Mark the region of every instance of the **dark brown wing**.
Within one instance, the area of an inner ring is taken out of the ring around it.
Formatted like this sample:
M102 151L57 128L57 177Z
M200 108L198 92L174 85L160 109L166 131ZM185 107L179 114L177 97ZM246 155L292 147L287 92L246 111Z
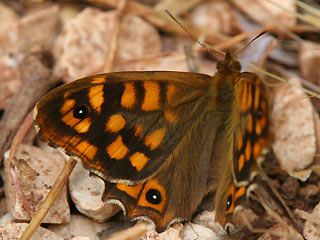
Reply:
M172 72L123 72L103 74L81 79L62 86L50 92L40 100L35 109L35 120L38 131L51 145L62 148L67 153L82 160L86 168L95 173L103 179L113 182L120 182L128 184L135 184L154 175L166 162L168 158L175 150L183 137L188 134L206 108L208 100L206 93L210 83L211 77L206 75L190 73Z

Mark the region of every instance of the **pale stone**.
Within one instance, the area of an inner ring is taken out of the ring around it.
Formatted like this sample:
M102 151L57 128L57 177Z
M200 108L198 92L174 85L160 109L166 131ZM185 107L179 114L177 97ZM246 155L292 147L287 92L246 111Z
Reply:
M150 24L145 21L141 18L137 16L131 15L126 15L121 22L119 34L119 38L116 59L115 58L116 65L127 61L153 56L160 53L162 49L162 45L161 41L160 36L156 28L155 28Z
M210 1L212 2L207 2L199 5L191 11L190 18L193 26L198 29L202 29L206 33L214 33L221 32L227 34L233 34L239 32L240 28L238 25L239 22L237 18L237 13L235 9L230 2L226 1Z
M312 42L303 41L302 40L301 45L299 52L299 65L303 78L307 80L312 82L318 86L319 86L320 82L320 74L319 67L318 67L320 63L320 45Z
M75 237L70 240L91 240L91 238L87 237Z
M117 11L112 11L104 12L94 8L86 8L75 18L68 22L55 43L54 50L57 64L55 67L54 72L57 76L62 77L65 81L69 81L97 73L104 72L112 38L112 36L118 17ZM121 22L119 33L119 38L117 44L117 49L114 64L135 59L154 55L160 53L161 49L161 42L159 34L154 27L137 16L125 15Z
M313 108L310 99L303 91L297 79L292 78L289 79L289 83L279 88L275 93L272 112L271 114L272 130L274 137L274 139L272 147L282 169L288 172L303 170L311 164L316 151L316 142L313 115Z
M279 225L275 225L265 231L267 232L261 236L260 236L258 240L273 240L276 235L277 238L275 239L284 240L294 239L297 240L303 240L303 238L300 233L295 230L295 229L288 225L283 225L277 224Z
M58 14L59 8L56 6L54 6L49 8L38 10L21 18L17 23L12 25L8 28L4 34L0 35L0 44L2 53L9 54L20 55L26 52L30 52L31 49L35 47L39 48L49 49L58 31L58 27L59 21Z
M186 56L184 53L178 52L172 52L174 53L170 53L160 54L154 57L142 59L138 59L134 61L124 62L120 65L115 66L115 71L184 71L184 72L188 71L187 61Z
M203 211L194 218L192 222L196 224L201 225L214 231L217 229L217 223L214 221L215 217L215 211Z
M50 47L58 31L58 12L59 8L57 6L35 11L21 18L16 15L13 10L6 7L0 3L0 70L1 74L0 81L0 109L4 109L6 106L12 95L18 91L23 79L20 79L19 65L24 58L26 53L35 50L44 49L48 50Z
M120 209L117 205L113 204L109 204L102 202L102 196L105 187L104 183L101 179L97 177L89 177L89 171L83 168L82 164L78 163L71 174L69 178L69 191L72 199L75 204L76 208L82 213L90 217L99 222L103 222L110 218L116 213L120 211Z
M154 230L148 232L141 237L140 240L168 240L166 239L175 240L183 240L182 234L183 230L183 225L180 223L175 223L163 232L162 233L158 233Z
M3 240L19 240L23 232L24 232L28 225L27 223L10 223L8 224L0 224L0 239ZM63 238L53 232L46 229L42 227L38 227L36 231L31 238L31 240L40 240L38 239L45 240L63 240Z
M63 237L65 239L71 239L74 237L86 237L90 239L91 240L100 240L98 233L105 229L109 227L111 225L108 223L97 223L86 217L78 215L71 215L71 218L69 223L57 225L51 225L47 228Z
M0 57L0 70L1 74L0 81L0 109L4 109L14 93L15 93L19 90L21 83L20 72L18 68L18 63L17 61L14 57L6 55Z
M170 52L168 53L162 53L152 57L134 60L133 61L123 62L115 66L114 70L117 71L173 71L190 72L187 61L187 57L185 53L181 52ZM198 64L199 68L199 73L207 74L212 76L215 72L216 66L213 62L198 58L199 62L200 60L202 64Z
M59 173L63 168L65 163L65 159L57 150L55 153L51 152L50 154L36 147L21 144L16 155L16 159L24 159L29 165L29 166L39 174L36 178L31 180L20 172L18 168L16 168L17 179L18 179L21 189L30 206L31 210L35 213L40 207L53 185ZM30 216L26 211L22 200L14 184L10 171L8 159L6 157L5 162L5 168L3 178L6 179L4 186L8 210L16 219L25 220L30 220ZM66 187L64 187L46 216L43 221L43 223L64 223L69 221L70 217L70 213Z
M15 218L9 213L5 213L7 214L2 215L0 219L0 224L4 224L13 223L15 222Z
M212 230L201 225L189 223L186 223L184 227L183 238L185 240L213 240L218 239L218 238L214 232Z
M10 27L18 22L20 18L16 12L11 8L2 3L0 3L0 35L4 34Z
M303 234L306 239L311 240L316 240L320 239L320 224L319 226L320 220L320 203L318 203L314 209L312 213L305 223L305 225L303 230Z
M292 14L296 12L296 8L295 1L293 0L270 1L260 0L232 0L233 3L251 18L258 22L263 26L271 26L276 27L281 26L280 31L284 28L289 28L295 26L296 22L296 18L294 14Z

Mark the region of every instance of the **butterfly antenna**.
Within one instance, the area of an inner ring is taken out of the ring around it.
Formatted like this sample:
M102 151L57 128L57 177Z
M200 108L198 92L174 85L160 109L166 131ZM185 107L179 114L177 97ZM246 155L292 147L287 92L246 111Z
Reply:
M256 36L248 43L234 55L237 56L247 48L248 48L248 46L252 44L255 40L267 33L267 31L264 31L262 32Z
M169 10L165 10L166 14L182 28L192 39L193 40L199 44L200 44L200 46L204 48L209 54L215 58L212 54L210 50L205 43L201 42L186 28L176 17L171 14Z

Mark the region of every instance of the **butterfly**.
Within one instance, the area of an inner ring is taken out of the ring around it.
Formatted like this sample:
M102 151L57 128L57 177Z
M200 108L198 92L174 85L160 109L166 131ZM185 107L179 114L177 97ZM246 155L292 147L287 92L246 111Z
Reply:
M256 162L263 150L269 146L268 121L268 99L263 85L255 73L241 72L240 63L227 52L225 59L217 63L217 72L213 77L203 74L184 72L168 72L164 71L150 72L120 72L101 74L84 78L61 86L48 93L36 105L34 112L37 131L51 146L62 149L68 154L82 162L85 168L105 182L104 201L119 205L128 219L133 220L141 219L153 222L158 232L162 232L172 223L190 219L205 196L212 193L214 197L213 205L216 210L215 220L224 227L233 222L233 214L237 206L245 201L250 173L256 169Z

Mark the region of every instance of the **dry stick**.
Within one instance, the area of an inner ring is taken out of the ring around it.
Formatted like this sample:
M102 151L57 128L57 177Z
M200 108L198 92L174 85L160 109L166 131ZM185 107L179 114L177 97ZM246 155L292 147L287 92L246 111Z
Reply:
M309 89L316 93L320 94L320 87L313 83L295 75L289 71L282 67L272 63L268 63L268 66L270 66L272 70L273 69L279 72L287 78L293 77L294 76L298 78L301 81L302 85L308 89Z
M32 125L33 121L33 111L31 111L27 116L24 121L22 125L19 129L12 142L11 145L9 153L8 159L13 166L18 166L19 164L20 163L16 160L15 155L24 137ZM35 173L35 172L32 168L32 171L29 173Z
M213 46L212 48L221 50L230 48L236 44L249 38L254 37L261 34L263 32L269 31L268 30L267 28L263 28L249 33L242 33L235 36L227 40ZM240 48L243 49L244 49L244 47ZM246 44L249 45L251 44ZM236 55L238 55L237 53Z
M300 236L296 237L292 234L289 233L291 232L286 231L287 230L291 231L292 228L285 222L281 216L272 209L271 209L269 205L263 197L257 191L257 195L259 200L261 204L269 215L270 216L274 218L275 220L279 222L279 223L285 230L285 231L269 230L265 231L273 235L278 237L282 237L284 238L288 237L288 239L300 239ZM262 232L265 230L261 229L252 229L254 233L255 232Z
M246 227L253 233L269 233L269 234L277 237L286 239L287 236L289 240L290 239L301 239L299 236L295 237L294 235L287 232L285 232L278 230L262 229L258 228L254 228L251 224L247 217L244 213L239 213L240 216ZM281 226L285 226L284 227L286 226L282 224ZM291 229L289 228L288 228L289 230Z
M9 151L9 155L7 159L9 162L10 171L13 179L14 184L18 193L19 198L23 201L23 204L30 219L33 214L33 212L21 188L21 186L17 177L16 172L16 167L21 172L24 177L31 179L35 179L37 175L37 173L30 167L26 161L16 159L15 155L25 135L32 125L33 121L33 111L31 111L27 116L24 121L22 125L15 136L12 142L11 147Z
M31 221L19 240L29 240L38 227L39 226L53 204L56 198L66 183L70 174L78 161L74 160L71 156L63 169L60 173L55 182L51 190L47 196L45 200L38 211L37 212L33 217Z
M22 200L23 204L24 207L27 213L29 219L30 218L31 218L33 214L33 212L31 208L27 199L22 190L21 185L18 179L14 165L13 166L10 162L9 165L10 171L12 178L12 179L18 194L18 197Z
M120 31L121 22L123 15L123 11L126 5L127 0L121 0L119 1L118 12L116 19L115 26L112 34L110 44L110 48L109 52L107 56L106 63L104 70L106 72L112 72L113 67L116 54L118 46L119 33Z
M9 162L10 172L12 176L14 184L18 193L18 195L23 202L23 204L29 217L31 217L33 212L32 211L30 206L21 188L21 186L17 177L15 167L19 168L18 167L19 163L15 156L16 153L18 148L27 132L30 128L33 122L33 112L31 111L27 116L22 125L15 136L12 142L8 158L7 158ZM34 176L36 176L36 172L25 162L25 167L27 167L29 171L28 172Z
M145 233L151 229L147 224L143 223L139 223L132 227L131 228L120 231L113 234L108 238L104 240L120 240L118 239L125 240L129 240L136 239L140 237Z

